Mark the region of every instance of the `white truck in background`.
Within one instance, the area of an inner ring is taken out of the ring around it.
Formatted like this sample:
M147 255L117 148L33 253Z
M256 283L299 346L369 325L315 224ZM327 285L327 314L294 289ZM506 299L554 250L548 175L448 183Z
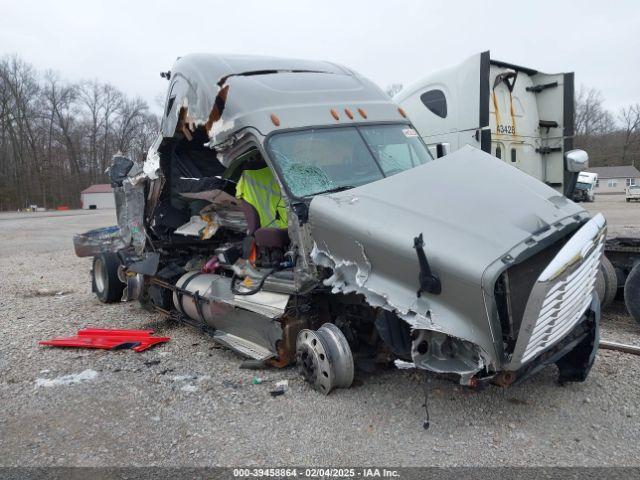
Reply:
M458 65L438 71L402 89L394 98L409 116L420 135L436 157L441 157L466 145L471 145L495 156L535 177L571 198L580 171L588 168L588 156L583 150L573 150L574 96L574 73L545 74L533 69L491 59L490 51L475 55Z
M595 190L598 180L598 174L590 172L580 172L577 181L573 195L573 200L579 202L593 202L595 199Z
M631 185L627 187L626 188L625 194L626 202L631 202L632 200L636 201L640 201L640 185Z

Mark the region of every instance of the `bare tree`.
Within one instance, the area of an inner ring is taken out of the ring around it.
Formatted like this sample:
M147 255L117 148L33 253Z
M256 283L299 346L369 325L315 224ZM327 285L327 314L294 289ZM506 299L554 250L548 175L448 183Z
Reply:
M637 147L640 143L640 102L626 107L622 108L619 116L624 134L624 140L622 158L623 164L627 163L630 151L634 146ZM638 159L637 153L632 160L632 165L635 166Z
M54 72L46 72L42 75L30 65L17 57L0 57L0 209L19 208L35 203L46 206L79 205L79 191L93 183L107 180L105 170L113 154L120 150L138 161L143 159L149 145L158 131L158 120L141 98L131 99L114 87L96 80L74 84L63 82Z
M615 128L613 116L603 106L604 99L601 92L594 88L588 88L581 86L575 101L575 135L596 135L610 133Z

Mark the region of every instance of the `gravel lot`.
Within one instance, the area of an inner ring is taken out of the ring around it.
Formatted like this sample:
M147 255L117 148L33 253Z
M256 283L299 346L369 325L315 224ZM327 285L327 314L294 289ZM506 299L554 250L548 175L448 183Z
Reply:
M436 465L590 465L640 465L639 434L640 428L640 357L602 350L587 382L558 387L554 366L510 390L492 387L480 392L464 389L448 380L432 375L431 430L422 430L423 374L392 369L373 375L358 375L357 386L323 397L306 386L293 369L255 371L239 370L240 359L195 330L167 323L161 316L143 312L136 303L101 305L90 291L90 260L74 257L71 240L72 233L115 223L114 211L72 212L61 214L0 214L0 274L3 288L0 297L0 465L5 466L55 466L364 465L413 466ZM37 345L38 340L70 334L85 326L136 328L153 328L173 339L144 353L45 348ZM603 318L604 339L640 344L640 327L626 315L623 304L617 303ZM601 210L622 228L628 223L640 222L640 205L627 204L619 196L588 205L590 210ZM290 387L284 396L273 398L268 393L275 381L287 379ZM253 376L263 377L265 383L252 385ZM60 384L75 378L79 383ZM81 377L59 377L82 373Z

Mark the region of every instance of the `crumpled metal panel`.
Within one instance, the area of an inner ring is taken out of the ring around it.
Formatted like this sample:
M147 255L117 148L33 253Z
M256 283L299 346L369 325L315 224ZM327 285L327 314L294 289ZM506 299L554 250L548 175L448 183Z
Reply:
M210 145L224 151L223 145L245 128L255 128L264 136L277 129L302 127L312 125L333 125L337 122L330 112L331 108L340 110L341 124L364 120L357 117L351 121L344 113L344 108L351 108L355 113L360 107L366 110L367 121L391 121L404 120L395 104L378 86L349 69L327 62L252 56L224 56L200 54L191 54L178 59L171 70L171 82L165 104L165 115L162 121L161 129L163 137L173 137L179 122L181 110L187 111L183 122L191 129L204 125L211 140ZM274 124L270 114L275 114L279 120L279 125ZM220 161L226 165L224 157Z
M315 248L311 256L316 263L333 269L334 275L324 282L336 292L355 292L363 294L370 304L394 311L414 328L439 331L481 346L486 364L499 365L499 353L495 345L500 342L500 331L493 331L496 319L489 318L485 304L485 295L492 297L496 278L508 265L510 252L516 247L531 244L529 249L537 246L537 236L554 232L554 225L581 221L587 215L581 207L563 198L544 184L497 159L472 147L465 147L450 155L388 178L340 193L316 196L310 203L309 217ZM419 266L412 240L422 232L424 236L425 251L432 270L441 280L442 293L417 296ZM491 278L484 277L488 267L504 258L503 268L492 270Z
M123 183L122 187L118 187L114 188L114 192L116 205L116 214L121 237L125 244L133 246L134 250L138 255L142 255L146 239L144 223L144 210L145 204L144 187L144 183L133 185L128 180Z
M120 234L120 230L118 226L113 226L91 230L83 233L74 235L73 239L75 254L79 257L92 257L107 253L114 253L126 246Z

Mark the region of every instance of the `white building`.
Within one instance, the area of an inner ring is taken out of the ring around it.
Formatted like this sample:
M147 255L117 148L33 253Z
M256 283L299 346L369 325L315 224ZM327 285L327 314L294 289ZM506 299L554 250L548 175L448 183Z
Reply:
M115 209L115 200L112 188L110 184L96 184L89 187L81 192L81 204L83 209Z
M596 183L595 194L624 194L626 187L634 185L640 185L640 171L632 166L611 166L607 167L592 167L586 171L598 174L598 182Z

